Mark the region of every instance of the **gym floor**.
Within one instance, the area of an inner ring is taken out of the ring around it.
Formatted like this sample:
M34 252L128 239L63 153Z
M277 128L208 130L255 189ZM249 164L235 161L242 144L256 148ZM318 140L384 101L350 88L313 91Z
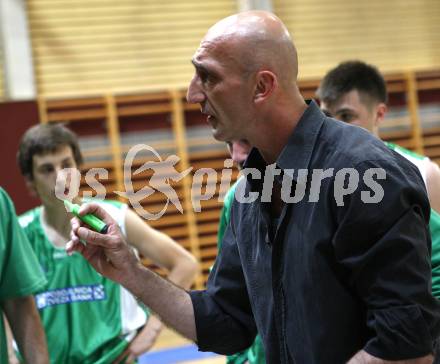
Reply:
M199 352L196 345L166 327L161 334L157 342L150 351L139 358L139 364L172 364L176 363L193 364L225 364L225 357L212 353Z

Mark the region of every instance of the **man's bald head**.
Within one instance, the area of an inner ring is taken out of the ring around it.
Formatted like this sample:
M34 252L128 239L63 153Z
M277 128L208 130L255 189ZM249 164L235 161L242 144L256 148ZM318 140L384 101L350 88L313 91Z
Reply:
M211 27L202 41L202 46L214 46L239 67L240 71L245 76L262 69L269 70L275 73L278 77L280 84L287 86L295 84L298 72L297 53L287 29L278 17L269 12L261 11L247 11L230 16L220 21Z
M207 121L212 127L213 137L223 141L245 139L262 151L267 161L273 161L278 151L274 153L272 142L265 145L271 135L273 140L282 141L290 134L306 108L305 103L296 84L297 70L297 58L296 51L286 27L277 17L270 13L262 11L250 11L231 16L220 21L210 28L191 60L196 70L188 88L187 97L188 102L200 104L202 113L207 115Z

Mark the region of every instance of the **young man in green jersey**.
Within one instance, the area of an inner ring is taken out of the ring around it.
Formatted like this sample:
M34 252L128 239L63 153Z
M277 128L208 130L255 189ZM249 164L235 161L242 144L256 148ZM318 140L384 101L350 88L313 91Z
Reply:
M15 339L26 362L44 364L48 363L48 356L45 337L34 299L32 295L44 287L46 281L35 256L29 249L29 243L17 220L14 206L7 193L0 186L0 310L0 363L8 364L8 348L3 318L4 313Z
M379 126L384 119L387 109L387 93L385 81L380 73L375 67L360 61L348 61L340 64L325 75L317 91L317 95L321 101L321 109L327 114L348 123L362 127L379 137L378 130ZM391 148L417 166L426 186L431 206L430 227L432 242L432 287L433 295L440 299L440 175L439 166L426 157L390 143L385 143Z
M24 135L21 141L18 154L19 167L31 192L40 198L42 205L23 214L19 220L46 275L48 283L44 291L36 296L37 305L46 333L51 363L94 363L131 363L140 355L150 349L162 327L160 320L154 316L148 317L132 295L122 287L96 273L94 269L79 255L68 258L65 252L65 245L69 239L71 215L67 213L62 201L55 196L57 174L65 168L80 168L82 158L76 135L65 127L57 124L40 125L30 128ZM120 202L105 200L99 202L114 218L132 246L140 253L155 264L168 270L168 279L179 286L189 288L197 270L196 261L187 251L169 237L146 224L139 216ZM73 201L81 204L81 199L77 197Z

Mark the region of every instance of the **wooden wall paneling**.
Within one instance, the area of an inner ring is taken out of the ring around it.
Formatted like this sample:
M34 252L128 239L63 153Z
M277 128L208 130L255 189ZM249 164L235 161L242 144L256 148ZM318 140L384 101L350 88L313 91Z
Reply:
M440 163L440 110L439 112L440 104L440 70L434 70L419 72L416 75L416 83L419 94L431 94L429 102L437 106L437 111L429 115L429 120L425 120L429 126L422 129L425 155L431 158L434 162ZM423 102L421 96L419 104Z
M413 71L409 71L405 73L405 79L407 87L407 107L410 115L412 136L413 140L414 150L418 153L423 155L424 151L422 133L422 128L420 119L419 114L419 105L418 94L415 75Z
M197 223L199 234L202 271L205 283L207 281L210 269L216 259L217 253L217 238L220 213L224 203L219 199L219 195L224 196L230 186L224 187L221 191L221 174L224 167L225 160L230 158L225 145L224 148L217 150L205 150L191 153L191 164L194 168L194 170L198 170L202 168L211 168L215 170L217 177L215 182L208 184L207 178L204 178L202 192L203 194L215 188L215 194L208 200L204 201L200 201L201 208L201 212L196 214ZM209 136L204 139L205 146L214 144L213 136ZM231 180L231 186L236 180L239 172L234 167ZM193 197L197 198L199 195Z
M412 122L409 114L397 115L398 116L393 115L391 111L396 107L401 109L401 105L393 105L393 99L404 99L406 108L407 90L407 85L405 77L403 73L389 73L384 76L386 83L389 99L388 106L389 112L386 114L385 119L379 127L379 132L381 139L397 144L408 149L414 150L416 146L413 131Z
M47 98L42 96L38 98L40 112L41 122L78 122L91 121L93 122L97 120L102 121L106 120L108 113L106 100L104 96L86 97L79 97L63 99L57 98Z
M183 105L181 93L175 90L170 92L173 107L172 116L172 125L176 144L180 162L181 172L191 167L188 152L188 147L186 143L186 136ZM196 219L191 200L191 184L192 180L191 175L188 175L182 179L183 195L183 205L187 222L192 255L193 254L199 262L200 260L200 245ZM204 284L202 275L198 272L195 282L196 289L201 289Z
M172 105L169 92L156 92L152 93L123 94L115 96L116 107L121 129L121 137L131 129L127 126L134 124L141 125L146 131L151 129L153 133L159 129L165 128L170 129L168 121L171 117ZM146 223L168 235L183 246L186 250L192 251L188 232L186 216L179 211L171 202L166 208L167 198L161 191L154 191L151 195L141 200L140 210L135 208L136 212L145 218ZM124 172L124 184L130 178L134 192L138 192L142 188L147 187L152 176L163 178L164 183L170 183L179 196L179 200L183 202L183 192L182 183L169 180L166 169L161 166L153 171L150 167L140 173L136 172L144 163L153 162L158 162L158 157L152 153L136 154L131 171ZM171 134L171 138L165 139L161 137L152 139L145 135L146 139L126 139L121 147L122 155L126 155L135 144L143 144L153 148L161 160L165 160L170 154L177 154L176 145ZM143 258L143 263L160 274L164 274L165 270L152 264L150 260ZM150 214L158 214L164 209L163 215L155 220ZM139 129L140 134L144 132Z
M48 121L47 109L46 100L44 97L38 95L37 100L39 116L39 119L40 123L47 123Z
M298 80L298 86L304 99L308 100L317 98L316 93L317 88L319 87L320 81L321 80L313 79L302 79Z
M115 185L118 191L123 191L123 165L121 151L121 147L119 125L119 121L118 116L116 111L115 100L113 95L108 94L105 99L106 101L106 124L108 136L110 143L111 153L113 164L113 168L115 175ZM119 195L117 199L120 199Z

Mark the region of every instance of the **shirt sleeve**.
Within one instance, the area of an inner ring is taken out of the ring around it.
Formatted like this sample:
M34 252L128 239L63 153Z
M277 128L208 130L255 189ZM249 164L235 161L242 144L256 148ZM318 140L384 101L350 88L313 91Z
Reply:
M31 295L45 286L46 280L42 271L24 232L18 222L12 202L4 190L0 189L0 213L1 217L0 236L0 250L2 251L0 261L0 300L23 296Z
M440 304L431 294L430 236L428 226L430 209L422 179L416 168L405 161L398 165L387 165L383 167L386 173L386 179L376 180L383 190L383 196L378 203L368 198L376 194L371 189L372 184L365 181L365 173L371 168L377 168L384 164L379 161L368 161L359 166L360 183L355 193L346 196L343 206L337 207L335 212L338 228L333 240L336 258L347 271L348 283L364 303L366 308L366 324L371 334L363 349L372 355L387 360L400 360L421 357L433 352L434 343L439 334Z
M212 351L224 355L230 355L247 348L252 344L257 332L250 305L234 232L233 218L231 220L224 235L222 248L209 277L206 290L190 292L194 310L197 335L197 343L201 351Z

